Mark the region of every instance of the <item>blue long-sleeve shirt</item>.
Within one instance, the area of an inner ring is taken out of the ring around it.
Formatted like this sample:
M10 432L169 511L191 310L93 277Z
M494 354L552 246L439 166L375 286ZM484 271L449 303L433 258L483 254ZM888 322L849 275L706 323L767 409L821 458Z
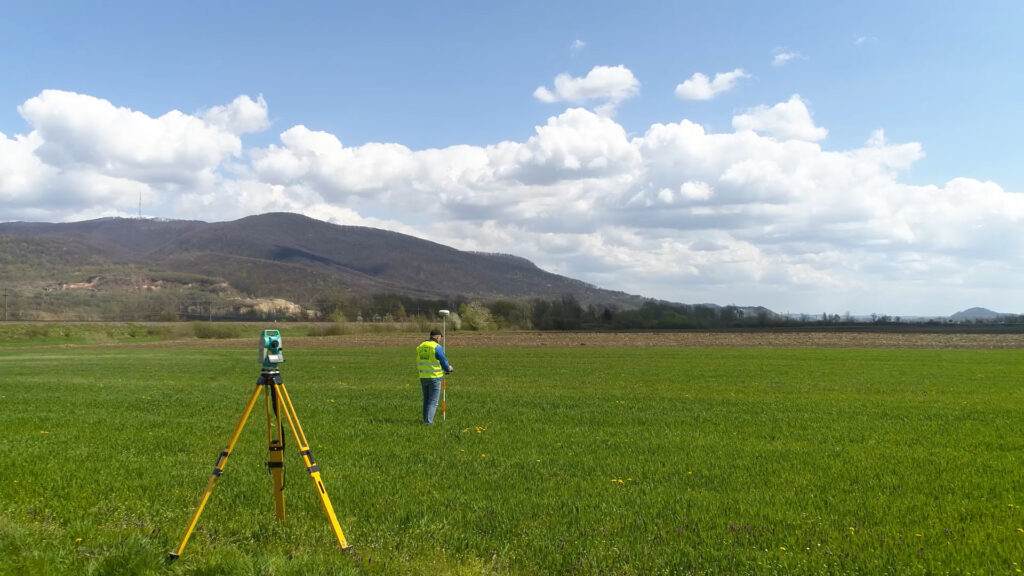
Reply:
M445 373L450 373L452 370L450 364L449 364L442 346L438 344L435 349L435 357L440 363Z

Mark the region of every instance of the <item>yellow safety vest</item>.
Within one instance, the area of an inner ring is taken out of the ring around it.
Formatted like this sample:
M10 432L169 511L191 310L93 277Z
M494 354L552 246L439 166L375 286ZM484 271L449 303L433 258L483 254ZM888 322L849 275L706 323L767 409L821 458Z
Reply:
M417 365L419 378L441 378L444 374L440 361L436 357L436 348L438 345L437 341L429 340L424 342L417 347Z

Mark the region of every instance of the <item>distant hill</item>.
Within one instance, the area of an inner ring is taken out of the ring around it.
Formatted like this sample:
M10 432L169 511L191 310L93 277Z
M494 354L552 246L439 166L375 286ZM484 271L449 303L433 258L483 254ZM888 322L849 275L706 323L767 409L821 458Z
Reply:
M0 223L0 280L6 286L24 290L57 291L71 286L108 287L145 286L153 290L172 282L190 289L228 291L251 297L278 298L303 304L327 292L357 295L391 294L427 299L473 299L488 300L537 298L551 300L571 297L582 303L627 309L639 307L647 298L599 288L578 280L547 272L525 259L509 255L462 251L407 235L367 227L341 226L290 213L269 213L228 222L172 221L149 219L108 218L72 223Z
M1006 314L998 313L988 309L979 307L973 307L966 310L957 312L949 317L950 320L957 321L992 320L1005 316L1011 316L1011 314Z

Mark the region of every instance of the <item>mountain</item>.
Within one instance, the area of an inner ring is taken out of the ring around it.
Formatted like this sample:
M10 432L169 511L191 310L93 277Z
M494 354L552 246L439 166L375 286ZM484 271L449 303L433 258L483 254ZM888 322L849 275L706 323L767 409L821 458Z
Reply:
M388 294L435 300L475 299L487 301L532 298L555 300L568 296L582 303L635 309L648 299L602 288L545 271L523 258L502 254L467 252L411 236L372 228L336 225L291 213L269 213L228 222L172 221L149 219L108 218L72 223L0 223L0 282L22 290L55 291L71 286L146 287L154 289L174 283L192 290L217 290L251 297L283 299L303 304L329 293L362 296Z

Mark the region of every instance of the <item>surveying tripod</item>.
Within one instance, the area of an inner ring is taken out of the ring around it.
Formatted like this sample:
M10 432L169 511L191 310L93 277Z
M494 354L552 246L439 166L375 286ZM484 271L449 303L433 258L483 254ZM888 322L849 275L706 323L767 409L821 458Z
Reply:
M285 520L285 511L283 495L284 483L284 433L281 415L283 413L293 433L301 455L338 543L342 549L348 549L349 545L344 536L320 476L319 467L316 463L276 364L269 366L266 362L253 392L225 450L221 451L197 508L193 514L177 548L169 554L168 561L174 561L181 555L192 533L217 481L222 474L227 461L263 388L267 389L266 404L269 453L267 465L272 478L275 513L280 522Z

